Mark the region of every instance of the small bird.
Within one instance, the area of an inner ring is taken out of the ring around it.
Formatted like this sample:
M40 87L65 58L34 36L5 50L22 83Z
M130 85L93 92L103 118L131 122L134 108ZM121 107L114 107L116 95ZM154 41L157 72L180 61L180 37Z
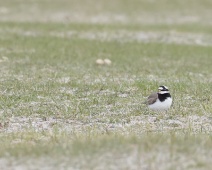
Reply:
M146 102L146 103L148 106L148 108L154 111L165 111L169 109L170 108L172 103L172 99L168 89L166 86L159 86L158 91L157 93L152 93L148 98Z

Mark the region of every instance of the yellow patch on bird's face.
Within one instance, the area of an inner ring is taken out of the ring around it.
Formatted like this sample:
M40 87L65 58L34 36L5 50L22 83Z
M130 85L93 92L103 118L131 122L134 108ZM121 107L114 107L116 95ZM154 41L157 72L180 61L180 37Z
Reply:
M158 93L159 92L164 89L161 87L159 87L158 89Z

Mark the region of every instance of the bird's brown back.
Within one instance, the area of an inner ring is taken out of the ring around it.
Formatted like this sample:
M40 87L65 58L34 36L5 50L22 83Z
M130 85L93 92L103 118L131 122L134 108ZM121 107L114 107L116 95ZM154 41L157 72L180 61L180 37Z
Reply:
M156 102L157 98L158 98L158 94L157 93L153 93L148 97L147 102L147 104L150 105Z

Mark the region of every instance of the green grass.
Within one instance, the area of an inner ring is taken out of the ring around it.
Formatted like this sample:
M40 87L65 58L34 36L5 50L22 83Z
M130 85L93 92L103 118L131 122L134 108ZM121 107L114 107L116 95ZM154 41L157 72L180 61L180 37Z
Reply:
M58 134L55 130L54 134L49 134L45 133L39 134L35 134L31 132L27 133L19 133L19 138L17 139L16 134L9 134L0 144L5 148L1 150L1 156L7 157L9 161L13 161L9 164L13 165L17 164L25 160L25 167L32 168L34 167L30 163L43 157L45 157L45 163L41 161L41 165L45 167L48 165L55 168L61 168L60 162L63 162L63 168L72 168L89 169L98 168L106 166L109 168L113 169L113 166L117 166L124 170L129 168L136 169L147 167L155 169L159 164L165 168L170 169L176 168L176 166L183 169L186 167L189 169L197 168L210 168L210 160L206 159L211 156L211 152L204 152L211 147L211 137L204 135L193 136L188 134L180 135L174 132L165 134L163 133L146 133L139 137L131 134L130 136L111 135L91 136L79 136L71 137L70 134L62 133ZM7 141L12 141L13 145L9 145ZM11 157L16 157L17 160L12 160ZM46 135L50 137L46 140ZM2 154L6 151L7 151L6 155ZM185 164L181 164L183 160Z
M34 0L28 1L18 0L0 2L0 126L0 159L1 169L14 169L18 166L22 169L40 169L41 167L49 169L175 169L209 169L212 165L210 159L212 155L211 150L212 116L211 95L212 83L211 50L212 40L210 19L211 13L210 0L198 1L132 1L101 1L89 0L84 2L63 0L45 1ZM174 100L172 108L166 113L155 113L150 111L142 103L151 92L156 91L159 85L168 85ZM108 58L112 61L112 65L108 66L95 65L95 61L99 58Z
M206 169L210 168L210 160L206 158L211 156L212 152L206 150L211 147L211 137L204 135L193 136L188 134L180 135L174 132L165 134L163 133L156 134L152 133L146 133L141 136L134 135L132 134L128 137L116 134L117 135L85 136L75 136L65 133L59 133L55 130L53 135L45 133L39 134L33 132L23 133L18 133L19 137L17 140L17 134L11 134L7 136L7 138L1 141L1 145L5 147L1 149L1 155L13 161L11 164L13 166L23 161L25 162L25 167L31 169L37 167L32 165L31 164L33 160L39 160L37 163L43 167L60 168L63 161L62 165L65 169L70 168L90 169L99 168L108 168L113 169L113 167L118 167L122 169L138 169L148 167L155 169L160 164L161 168L174 169L177 167L183 169L185 168L190 169L201 168ZM11 157L14 157L18 160L12 160ZM45 156L45 162L41 159ZM11 139L13 143L8 143ZM47 135L49 138L45 139ZM191 146L191 140L193 141ZM4 154L6 150L6 155Z

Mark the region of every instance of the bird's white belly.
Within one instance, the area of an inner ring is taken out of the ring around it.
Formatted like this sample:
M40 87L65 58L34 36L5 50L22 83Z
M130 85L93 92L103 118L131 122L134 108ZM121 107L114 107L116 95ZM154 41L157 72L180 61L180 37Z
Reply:
M162 102L158 99L157 98L156 102L150 105L148 105L149 109L154 110L163 111L164 110L168 110L171 106L172 102L172 98L168 98L163 102Z

